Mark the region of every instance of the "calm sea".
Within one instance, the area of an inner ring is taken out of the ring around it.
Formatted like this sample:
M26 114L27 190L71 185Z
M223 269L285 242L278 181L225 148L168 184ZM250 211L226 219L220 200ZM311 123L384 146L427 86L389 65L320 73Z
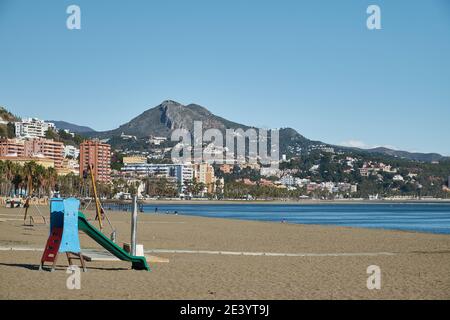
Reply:
M345 226L392 229L435 233L450 234L450 204L342 204L332 205L320 204L290 205L268 204L177 204L151 205L144 205L144 213L154 213L157 207L157 214L176 213L183 215L238 219L246 220L269 221L305 224L334 225Z

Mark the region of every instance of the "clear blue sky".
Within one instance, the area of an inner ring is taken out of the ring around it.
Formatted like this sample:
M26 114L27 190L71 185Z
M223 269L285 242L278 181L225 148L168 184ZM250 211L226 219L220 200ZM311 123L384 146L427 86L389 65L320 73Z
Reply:
M0 0L0 103L18 115L63 120L101 130L112 129L167 99L203 105L218 115L241 123L266 127L293 127L306 137L331 143L367 146L385 145L411 151L450 153L450 0L397 1L365 0L330 1L200 0L121 1L49 0L44 1ZM366 9L369 4L378 4L381 8L382 30L371 31L366 28ZM81 30L67 30L66 25L66 7L74 3L81 7Z

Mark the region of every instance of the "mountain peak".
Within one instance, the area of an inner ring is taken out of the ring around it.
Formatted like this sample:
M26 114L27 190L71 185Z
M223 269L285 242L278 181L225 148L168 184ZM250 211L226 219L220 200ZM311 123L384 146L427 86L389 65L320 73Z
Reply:
M162 107L169 106L183 106L182 104L176 101L168 99L169 100L165 100L158 106L164 106Z
M194 122L201 121L203 130L214 128L223 132L227 129L236 129L240 128L246 130L253 127L230 121L214 114L204 107L197 104L191 103L187 105L169 99L164 101L156 107L150 108L128 122L113 130L101 132L95 132L91 136L106 138L116 137L121 135L122 133L135 136L139 138L145 138L149 136L159 136L170 137L174 129L185 129L192 133L194 126ZM316 147L320 145L333 147L337 150L349 151L350 150L362 150L357 149L326 144L320 141L310 140L299 133L295 129L287 127L279 130L280 152L289 155L296 155L307 150L311 146ZM429 154L411 153L400 151L395 151L388 149L376 149L374 150L363 150L367 153L380 153L385 155L420 161L427 161L439 160L443 158L440 154Z
M174 129L183 128L193 132L194 121L201 121L204 130L214 128L223 131L228 128L241 128L245 129L249 127L227 120L215 115L204 107L193 103L186 105L180 103L169 99L161 102L158 106L148 109L130 121L113 130L98 133L97 136L102 137L118 136L122 133L136 136L140 138L147 137L151 135L162 136L168 137Z

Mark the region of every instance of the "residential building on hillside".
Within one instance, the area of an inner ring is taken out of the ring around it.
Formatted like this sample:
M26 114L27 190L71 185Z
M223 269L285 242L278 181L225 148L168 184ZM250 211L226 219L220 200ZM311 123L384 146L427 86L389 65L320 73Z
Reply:
M364 168L361 168L359 169L360 173L360 175L364 177L368 177L370 174L372 168L362 167Z
M148 142L151 144L155 145L159 145L167 140L167 138L166 137L150 136Z
M75 137L75 133L74 133L67 129L63 129L63 131L67 134L72 135L70 136ZM57 127L56 129L58 129Z
M279 176L281 171L279 169L271 167L261 167L260 170L260 175L263 176L269 177L270 176Z
M287 186L292 186L296 184L295 178L291 175L285 175L280 179L280 183Z
M394 181L404 181L404 180L403 176L399 175L395 175L392 179Z
M47 131L51 129L55 129L55 125L36 118L28 118L26 119L22 119L21 121L15 122L15 131L16 137L21 138L28 138L39 137L44 138Z
M123 163L124 165L141 164L146 164L147 162L147 158L143 156L126 156L124 157L123 158Z
M129 140L137 140L136 136L132 135L127 135L123 133L125 132L122 132L120 136L122 139Z
M79 155L80 151L79 149L74 146L68 145L67 144L64 148L64 157L66 158L70 157L74 159L77 159Z

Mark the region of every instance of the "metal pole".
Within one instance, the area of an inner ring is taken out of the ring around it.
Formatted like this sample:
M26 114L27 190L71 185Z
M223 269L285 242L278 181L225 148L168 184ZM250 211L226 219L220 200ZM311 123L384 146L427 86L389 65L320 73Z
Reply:
M131 253L134 257L136 254L136 243L137 223L137 212L138 214L137 205L137 197L135 194L133 197L133 202L132 206L133 206L132 210L131 229Z
M89 164L89 169L91 177L91 181L93 189L94 197L96 208L96 215L98 219L99 223L100 231L103 229L103 225L102 222L103 216L101 212L101 207L99 198L97 192L96 185L96 181L93 170L94 168L95 167L91 164Z

